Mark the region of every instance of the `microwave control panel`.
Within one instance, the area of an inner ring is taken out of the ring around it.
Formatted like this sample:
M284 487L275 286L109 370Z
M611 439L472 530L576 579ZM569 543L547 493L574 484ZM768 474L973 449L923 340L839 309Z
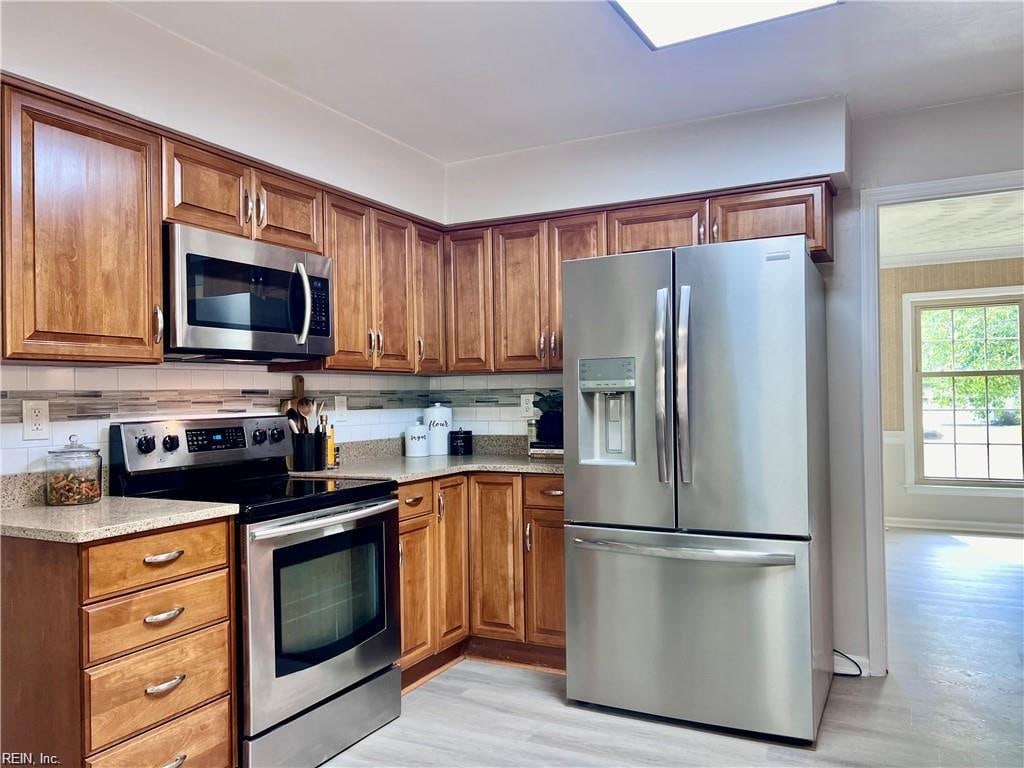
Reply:
M330 281L324 278L310 277L310 281L312 309L309 334L313 336L321 336L326 337L331 335L330 300Z

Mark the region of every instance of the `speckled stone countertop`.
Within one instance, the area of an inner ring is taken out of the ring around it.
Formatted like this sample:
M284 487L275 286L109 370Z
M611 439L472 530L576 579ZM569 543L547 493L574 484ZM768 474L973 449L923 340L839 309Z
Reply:
M234 515L238 513L238 505L232 504L156 499L127 498L118 496L106 496L98 502L86 505L61 507L37 505L10 508L5 507L0 515L0 535L21 538L70 543L82 543Z
M562 462L529 458L525 456L491 455L451 456L441 455L418 458L401 456L345 462L341 467L315 472L292 473L302 477L349 479L392 479L400 483L404 483L456 474L472 472L496 472L550 474L564 474L564 466Z

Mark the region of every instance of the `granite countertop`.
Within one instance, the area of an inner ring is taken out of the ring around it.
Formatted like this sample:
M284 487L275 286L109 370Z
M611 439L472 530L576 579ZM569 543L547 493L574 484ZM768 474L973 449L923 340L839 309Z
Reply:
M96 503L77 506L56 506L34 505L4 509L0 517L0 535L21 538L70 543L83 543L238 514L238 505L232 504L175 500L131 498L116 496L106 496Z
M347 462L336 468L313 472L297 472L293 475L312 478L357 479L392 479L400 483L404 483L469 472L495 472L553 474L564 474L564 464L560 461L529 458L525 456L489 455L451 456L441 455L418 458L400 456Z

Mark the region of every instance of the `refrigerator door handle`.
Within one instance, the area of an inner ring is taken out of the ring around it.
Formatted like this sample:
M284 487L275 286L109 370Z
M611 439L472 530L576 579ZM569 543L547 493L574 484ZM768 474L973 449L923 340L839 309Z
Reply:
M755 567L794 566L797 558L791 553L779 553L724 549L714 549L687 547L671 547L642 545L609 540L573 538L573 544L582 549L616 552L626 554L692 561L708 562Z
M682 284L679 288L678 315L676 334L676 405L677 427L677 447L680 481L685 484L692 484L692 462L690 436L689 393L689 373L688 358L691 286Z
M658 475L659 483L670 483L668 460L666 419L668 407L667 399L665 350L669 307L669 288L659 288L656 292L656 321L654 342L655 356L655 436L657 447Z

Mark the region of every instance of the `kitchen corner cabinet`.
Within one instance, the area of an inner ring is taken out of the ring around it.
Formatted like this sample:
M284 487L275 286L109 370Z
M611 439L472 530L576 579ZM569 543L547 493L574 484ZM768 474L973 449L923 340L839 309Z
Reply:
M3 238L4 356L10 359L121 362L159 362L162 358L161 240L159 226L159 138L152 133L4 86Z
M275 174L249 167L240 162L166 138L163 141L164 219L254 239L300 250L318 253L323 252L323 193L314 186Z
M471 635L522 642L526 640L524 602L522 480L520 475L498 474L480 474L470 476Z
M829 260L832 249L832 194L828 184L823 182L807 186L751 192L711 198L709 214L711 242L726 242L760 238L802 234L807 236L809 250L816 260Z
M493 249L495 369L501 371L525 371L542 370L547 367L549 323L548 310L548 292L549 276L546 221L501 226L493 228Z
M491 247L491 229L485 228L454 232L445 236L446 334L447 369L449 373L470 372L490 372L494 370L493 347L493 298Z
M547 367L552 370L560 370L562 366L562 348L563 336L562 313L562 262L579 259L607 255L606 237L607 217L604 212L599 212L556 218L548 222L549 262L549 325Z
M704 241L703 234L707 211L707 200L687 200L611 211L608 215L608 237L610 252L614 254L697 244Z
M415 346L416 362L415 369L417 373L444 373L446 369L443 237L441 232L416 225L413 252L413 299L415 318Z

